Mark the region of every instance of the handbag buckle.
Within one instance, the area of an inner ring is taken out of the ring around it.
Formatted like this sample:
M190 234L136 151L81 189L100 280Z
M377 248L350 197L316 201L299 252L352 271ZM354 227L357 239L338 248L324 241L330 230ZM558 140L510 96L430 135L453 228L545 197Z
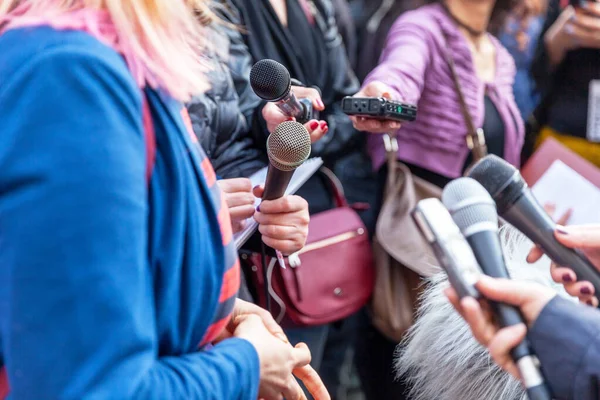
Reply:
M482 128L478 128L476 131L477 143L481 147L486 145L484 132ZM469 150L473 150L475 148L475 144L474 139L472 135L467 135L466 139Z
M385 149L387 152L391 152L396 153L398 150L398 142L396 136L394 136L389 134L385 134L384 133L383 138Z

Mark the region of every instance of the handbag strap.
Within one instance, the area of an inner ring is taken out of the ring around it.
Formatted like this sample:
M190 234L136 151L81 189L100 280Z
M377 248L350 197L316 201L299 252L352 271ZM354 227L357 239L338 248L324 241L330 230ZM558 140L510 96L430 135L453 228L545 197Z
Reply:
M447 49L445 53L446 58L451 74L457 95L459 100L460 106L467 128L466 142L473 155L473 162L476 162L487 155L487 146L485 140L485 135L482 128L476 128L471 115L468 109L464 96L453 58Z
M319 171L321 176L322 176L328 185L331 191L336 208L349 207L349 204L346 198L342 183L332 170L326 167L321 167Z

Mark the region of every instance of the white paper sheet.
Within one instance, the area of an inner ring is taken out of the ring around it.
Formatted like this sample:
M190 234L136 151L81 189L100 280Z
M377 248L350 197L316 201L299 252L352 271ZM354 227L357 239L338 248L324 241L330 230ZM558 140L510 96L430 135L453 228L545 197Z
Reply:
M321 158L317 157L308 160L298 167L294 173L286 191L286 195L294 194L318 169L322 166L323 162ZM258 223L252 218L246 219L246 227L241 231L235 234L234 237L237 249L238 249L247 241L257 228ZM267 172L267 166L253 174L250 178L253 187L257 185L261 185L265 183ZM259 206L261 199L255 199L255 206Z
M534 195L542 205L549 203L555 204L556 208L555 219L564 214L568 209L572 209L573 213L569 221L569 225L597 223L600 223L600 189L594 185L560 160L556 160L544 174L535 184L532 189Z

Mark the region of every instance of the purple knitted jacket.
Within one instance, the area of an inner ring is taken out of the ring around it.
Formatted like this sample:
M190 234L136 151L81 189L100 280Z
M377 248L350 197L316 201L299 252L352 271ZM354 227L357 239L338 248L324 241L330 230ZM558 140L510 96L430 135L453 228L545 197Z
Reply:
M416 121L404 124L397 134L399 143L398 159L451 178L459 177L469 152L466 142L467 129L445 54L448 50L454 60L466 102L476 127L482 127L484 120L484 97L487 93L497 108L505 126L505 159L518 167L524 134L523 123L514 99L512 86L515 74L515 66L512 57L495 38L491 38L497 49L496 74L494 81L486 84L477 78L471 53L466 40L452 20L438 3L405 13L396 21L391 29L378 67L369 74L364 84L374 81L380 81L390 86L395 99L418 105L418 115ZM385 151L381 135L370 135L368 145L375 169L379 169L385 162Z

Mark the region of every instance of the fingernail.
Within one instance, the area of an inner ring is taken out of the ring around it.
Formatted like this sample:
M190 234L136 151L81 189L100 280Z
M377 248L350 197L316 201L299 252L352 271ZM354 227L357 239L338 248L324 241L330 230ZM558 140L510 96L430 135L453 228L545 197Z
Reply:
M285 120L287 121L295 121L295 118L294 117L290 117Z
M563 282L572 282L573 280L570 274L566 273L564 274L563 274L562 278Z
M324 108L324 105L322 101L320 100L322 99L317 99L317 103L320 108Z
M313 121L310 125L310 129L313 130L317 129L319 125L319 124L317 121Z
M260 188L260 185L257 185L253 187L253 190L258 190L256 189Z
M384 92L382 95L382 97L391 97L390 93L388 92Z
M321 129L326 129L328 128L327 123L328 122L321 122L320 127L321 125Z
M256 208L256 211L259 212L260 212L260 206L259 204Z
M588 300L587 299L586 304L590 306L594 306L594 302L592 300Z
M569 234L565 228L561 226L557 226L555 230L559 233L564 235L568 235Z
M585 286L580 289L580 293L584 295L588 295L592 294L592 292L590 288L586 286Z

